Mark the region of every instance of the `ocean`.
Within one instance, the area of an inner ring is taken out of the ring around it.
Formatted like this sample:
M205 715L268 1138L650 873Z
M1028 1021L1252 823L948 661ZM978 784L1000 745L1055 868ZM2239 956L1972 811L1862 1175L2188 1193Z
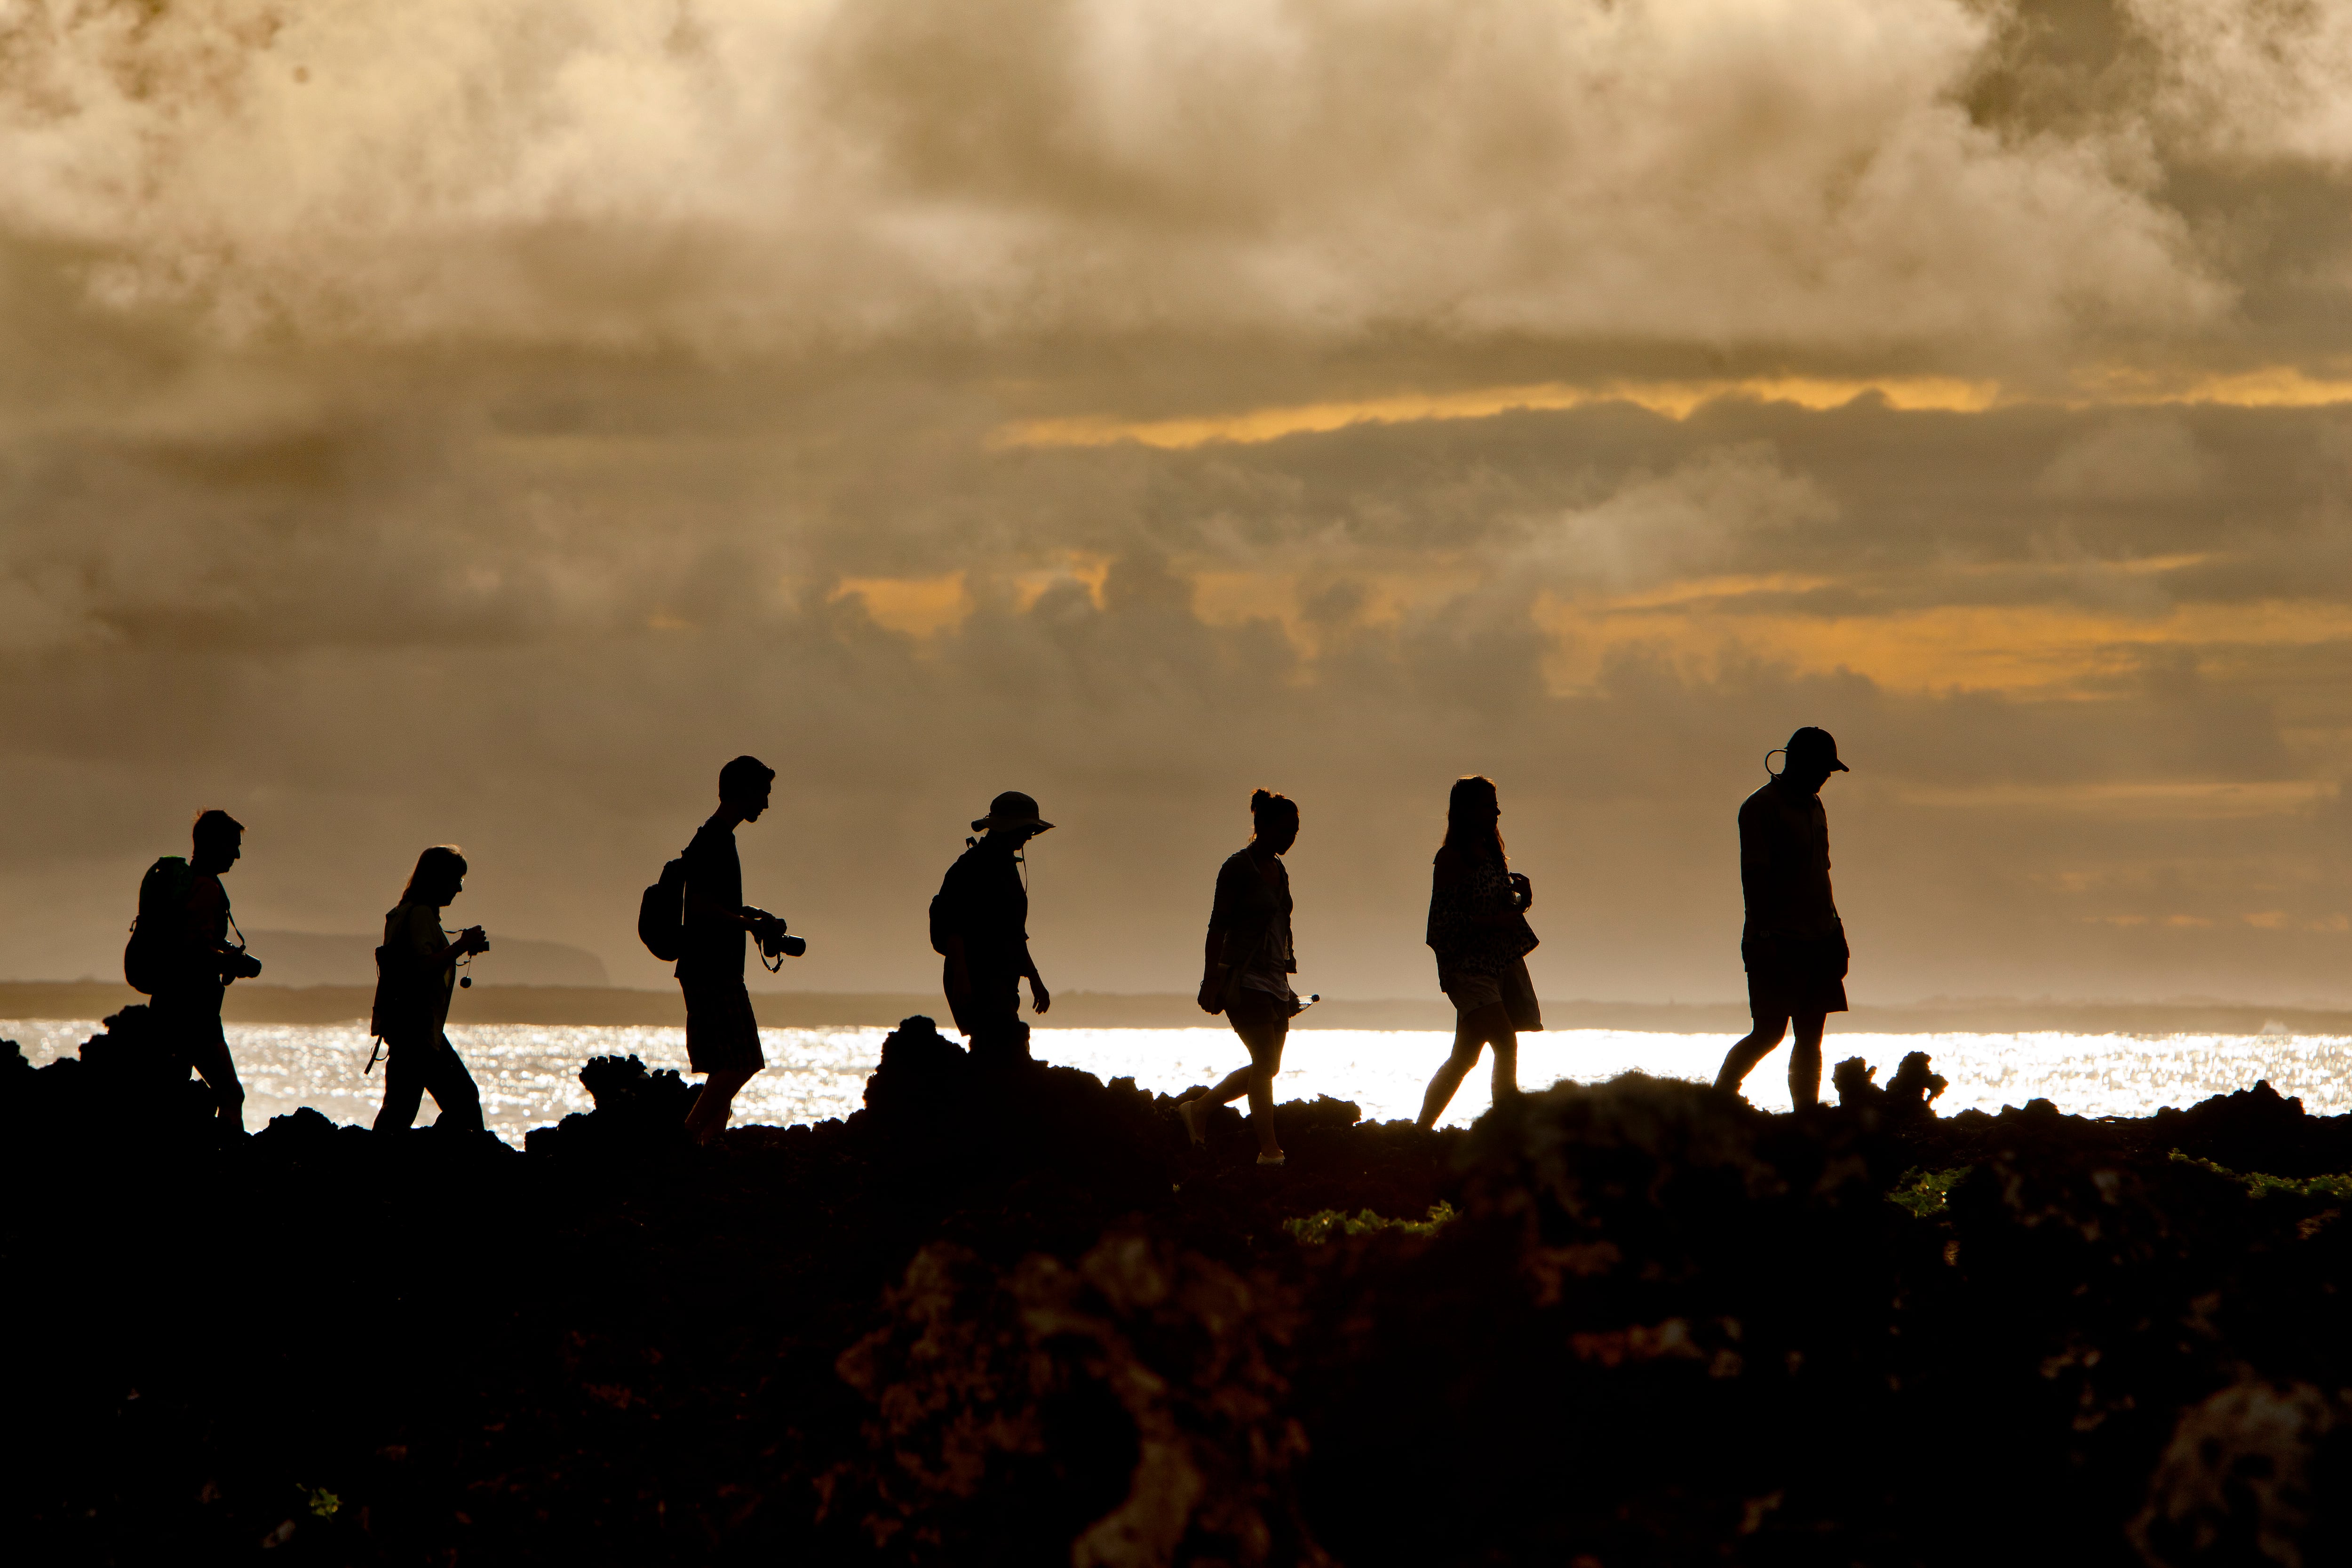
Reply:
M1827 1064L1860 1055L1886 1080L1906 1053L1925 1049L1950 1085L1936 1107L1945 1114L2047 1098L2063 1110L2083 1115L2143 1115L2266 1080L2317 1114L2352 1110L2352 1037L2306 1035L1836 1034L1833 1027L1823 1050ZM636 1054L653 1068L688 1068L680 1027L475 1025L448 1031L480 1087L488 1124L509 1142L592 1105L576 1075L592 1056ZM308 1104L338 1122L369 1122L381 1099L381 1070L363 1078L370 1039L353 1025L227 1025L227 1037L247 1091L249 1128ZM1428 1078L1446 1055L1451 1037L1437 1031L1299 1030L1289 1040L1277 1099L1311 1099L1321 1093L1355 1101L1372 1121L1413 1117ZM886 1032L882 1027L762 1029L769 1065L737 1099L737 1121L787 1125L845 1116L856 1110ZM1169 1093L1215 1081L1246 1058L1228 1028L1036 1029L1032 1050L1041 1058ZM1634 1068L1660 1076L1711 1080L1729 1036L1564 1029L1521 1039L1520 1085L1534 1089L1564 1079L1591 1083ZM0 1037L16 1040L36 1066L71 1053L100 1026L89 1020L0 1020ZM1764 1110L1788 1110L1784 1047L1751 1074L1746 1090ZM1444 1124L1465 1125L1489 1108L1489 1087L1483 1059L1449 1107Z

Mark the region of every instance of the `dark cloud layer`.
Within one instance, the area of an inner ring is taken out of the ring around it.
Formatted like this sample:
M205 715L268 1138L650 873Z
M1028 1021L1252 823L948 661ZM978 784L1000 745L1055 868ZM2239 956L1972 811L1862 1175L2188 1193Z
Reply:
M1831 786L1839 888L1856 935L1856 993L2352 997L2343 781L2352 765L2352 405L2342 377L2352 141L2334 91L2351 38L2324 7L1652 0L1648 5L1349 5L621 6L22 5L0 19L0 472L1 973L108 972L141 866L214 803L253 826L237 897L256 926L365 930L425 842L467 845L474 919L593 947L626 982L660 983L631 939L633 896L704 812L718 763L748 748L783 767L779 814L744 834L751 881L812 932L802 984L845 989L927 984L922 905L990 794L1028 787L1062 827L1038 847L1035 934L1056 982L1099 990L1184 988L1215 860L1240 840L1253 785L1300 798L1301 949L1315 984L1363 995L1428 988L1420 919L1446 781L1472 770L1501 780L1513 852L1541 885L1539 978L1551 994L1725 997L1738 992L1733 809L1796 723L1836 730L1858 770ZM1195 419L1247 437L1251 414L1540 386L1606 389L1477 417L1295 418L1282 438L1023 445L1035 421Z

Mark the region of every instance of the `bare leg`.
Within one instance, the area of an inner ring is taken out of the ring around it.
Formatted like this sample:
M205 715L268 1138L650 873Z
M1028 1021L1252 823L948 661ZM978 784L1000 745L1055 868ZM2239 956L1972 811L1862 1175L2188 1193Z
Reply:
M1507 1009L1499 1002L1459 1016L1453 1053L1430 1081L1417 1124L1424 1131L1433 1127L1477 1058L1481 1047L1490 1041L1508 1043L1513 1058L1508 1069L1498 1060L1496 1068L1497 1085L1507 1082L1516 1087L1516 1037Z
M1287 1028L1278 1023L1270 1028L1264 1026L1235 1029L1253 1054L1252 1064L1228 1074L1219 1084L1180 1104L1179 1111L1194 1143L1202 1142L1198 1119L1203 1111L1246 1096L1252 1122L1264 1154L1279 1157L1282 1152L1273 1123L1272 1081L1277 1070L1263 1070L1257 1063L1268 1058L1269 1049L1277 1053Z
M1279 1159L1283 1154L1274 1125L1272 1086L1274 1073L1253 1068L1247 1092L1250 1121L1258 1139L1261 1154Z
M689 1137L698 1143L708 1144L715 1141L727 1125L734 1096L746 1084L758 1068L717 1070L709 1074L702 1088L687 1114L684 1124Z
M1715 1088L1737 1091L1749 1071L1771 1050L1779 1045L1788 1028L1789 1018L1783 1016L1755 1017L1752 1031L1730 1048L1718 1073ZM1816 1054L1815 1071L1818 1076L1818 1058Z
M1492 1100L1498 1106L1517 1096L1519 1091L1517 1077L1517 1046L1516 1032L1507 1025L1500 1033L1491 1037L1493 1082Z
M1223 1106L1241 1098L1251 1091L1255 1082L1256 1069L1254 1064L1235 1069L1213 1088L1197 1096L1192 1102L1204 1107Z
M1794 1017L1795 1037L1789 1065L1789 1084L1794 1110L1802 1110L1819 1106L1825 1015L1819 1013L1802 1013Z
M1286 1033L1286 1024L1276 1024L1244 1037L1252 1049L1253 1064L1249 1070L1247 1094L1251 1121L1257 1135L1261 1155L1279 1160L1283 1153L1274 1124L1273 1081L1278 1070L1281 1047Z

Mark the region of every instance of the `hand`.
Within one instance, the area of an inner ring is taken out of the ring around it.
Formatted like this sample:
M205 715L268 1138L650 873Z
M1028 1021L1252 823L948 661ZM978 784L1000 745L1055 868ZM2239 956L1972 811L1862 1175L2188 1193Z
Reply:
M1197 996L1198 1005L1204 1013L1213 1014L1218 1011L1218 1000L1222 988L1217 972L1212 971L1203 976Z
M1040 1016L1046 1014L1051 1006L1051 994L1040 978L1033 975L1029 979L1033 1006L1035 1013Z
M1522 912L1532 907L1532 887L1530 879L1523 874L1512 873L1509 879L1514 889L1518 895L1518 906Z
M487 952L489 946L483 928L476 926L466 928L461 934L460 946L467 953L479 953Z

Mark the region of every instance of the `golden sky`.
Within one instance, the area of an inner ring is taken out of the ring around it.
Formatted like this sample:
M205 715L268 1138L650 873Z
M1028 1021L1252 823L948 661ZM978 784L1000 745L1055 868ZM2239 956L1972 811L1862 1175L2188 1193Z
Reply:
M368 931L425 843L460 841L475 862L465 917L594 949L622 984L665 983L633 941L631 900L704 814L718 763L748 750L782 767L779 813L742 836L752 891L812 934L797 984L854 991L929 984L921 909L990 795L1028 788L1062 826L1037 848L1034 938L1062 987L1188 990L1211 879L1260 784L1298 797L1301 978L1334 995L1429 992L1421 910L1447 780L1476 770L1499 780L1514 858L1539 885L1538 982L1561 998L1738 995L1733 811L1791 727L1829 726L1854 765L1827 794L1856 994L2352 1001L2352 11L2189 0L971 0L92 4L18 0L0 30L0 657L8 662L0 975L110 973L141 867L214 804L252 829L232 890L248 927Z

